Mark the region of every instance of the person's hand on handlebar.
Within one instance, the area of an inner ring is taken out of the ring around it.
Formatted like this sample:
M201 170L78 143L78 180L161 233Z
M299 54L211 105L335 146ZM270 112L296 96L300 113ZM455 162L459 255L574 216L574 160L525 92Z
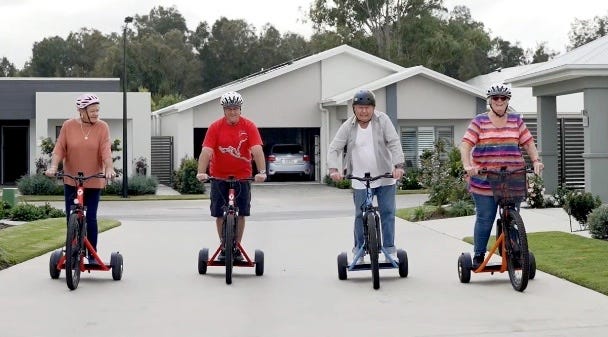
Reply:
M198 173L196 176L196 178L200 181L207 181L209 178L208 174L204 173Z
M254 177L254 181L257 182L264 182L266 180L267 176L265 173L257 173Z
M50 166L44 173L46 176L51 177L55 177L57 173L57 167L55 166Z
M533 166L534 172L536 175L540 175L540 174L544 168L544 164L541 161L537 160L533 162Z
M106 179L111 180L115 178L116 176L116 174L113 168L111 167L110 167L106 169L104 174Z
M330 179L331 177L332 181L337 182L343 179L342 175L340 173L337 169L330 169Z
M406 171L402 168L394 168L392 174L393 178L399 181L403 176L405 172Z
M479 169L478 167L474 166L464 166L464 169L468 177L474 177L472 176L478 175Z

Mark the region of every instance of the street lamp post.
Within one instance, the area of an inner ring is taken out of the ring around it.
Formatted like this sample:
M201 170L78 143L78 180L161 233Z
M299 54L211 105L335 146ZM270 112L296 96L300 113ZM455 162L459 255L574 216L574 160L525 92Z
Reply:
M123 153L122 157L123 167L122 172L123 176L122 191L122 195L123 199L128 197L128 187L127 160L128 156L127 143L127 62L126 55L127 33L127 25L133 21L133 17L128 16L124 18L123 41L123 138Z

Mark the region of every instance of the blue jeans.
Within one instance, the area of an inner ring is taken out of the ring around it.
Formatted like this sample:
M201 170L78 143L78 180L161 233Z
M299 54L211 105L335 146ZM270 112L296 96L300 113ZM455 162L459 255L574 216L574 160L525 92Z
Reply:
M484 255L487 250L487 245L492 229L494 221L496 217L498 205L493 196L487 196L471 193L475 204L476 212L476 218L474 230L474 255ZM519 204L518 202L515 209L519 209Z
M97 250L98 231L97 214L98 206L100 199L101 189L91 188L86 188L84 195L84 203L86 207L87 238L95 250ZM73 201L76 196L76 187L65 184L64 189L65 203L67 219L69 220L70 210L71 206L74 204Z
M372 196L376 196L381 223L382 240L383 246L388 253L395 253L394 239L395 233L395 201L396 185L394 185L382 186L372 189ZM353 189L353 199L355 207L354 234L354 244L356 248L360 248L364 244L363 213L360 207L365 204L366 198L366 189Z

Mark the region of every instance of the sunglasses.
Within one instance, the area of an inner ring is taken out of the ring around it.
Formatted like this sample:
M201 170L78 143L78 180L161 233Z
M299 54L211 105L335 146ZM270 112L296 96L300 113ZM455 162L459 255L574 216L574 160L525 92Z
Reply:
M492 96L492 100L496 101L501 100L501 101L505 101L509 98L506 96Z

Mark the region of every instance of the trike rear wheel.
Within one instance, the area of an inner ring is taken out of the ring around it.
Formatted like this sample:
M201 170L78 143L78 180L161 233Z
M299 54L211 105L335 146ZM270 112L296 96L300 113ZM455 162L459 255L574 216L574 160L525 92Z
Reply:
M521 292L525 290L528 283L530 272L530 264L527 237L524 224L518 212L511 210L503 225L503 232L505 236L505 243L509 276L512 285L514 289Z
M458 262L458 273L459 279L461 283L470 283L472 264L471 255L468 253L462 253L460 257L459 255Z
M347 266L348 268L347 253L343 252L338 255L337 260L338 274L339 280L346 280L347 278Z
M208 255L208 249L204 248L199 251L198 260L198 270L199 274L206 274L207 269Z
M82 240L80 230L80 225L77 213L72 213L69 218L66 239L66 259L65 263L66 277L66 284L70 290L75 290L78 286L80 278L80 271L81 248Z
M58 279L60 275L61 270L59 268L58 264L63 254L62 250L56 250L51 254L49 263L49 267L50 277L53 279Z
M123 256L119 253L114 251L111 255L110 263L112 270L112 274L113 280L117 281L122 279L123 271L124 267L123 266Z
M400 277L407 277L408 275L408 260L406 251L404 250L399 249L398 251L397 249L397 256L398 260L399 272Z
M262 250L256 249L255 252L254 260L255 264L255 272L256 276L262 276L264 272L264 254Z

